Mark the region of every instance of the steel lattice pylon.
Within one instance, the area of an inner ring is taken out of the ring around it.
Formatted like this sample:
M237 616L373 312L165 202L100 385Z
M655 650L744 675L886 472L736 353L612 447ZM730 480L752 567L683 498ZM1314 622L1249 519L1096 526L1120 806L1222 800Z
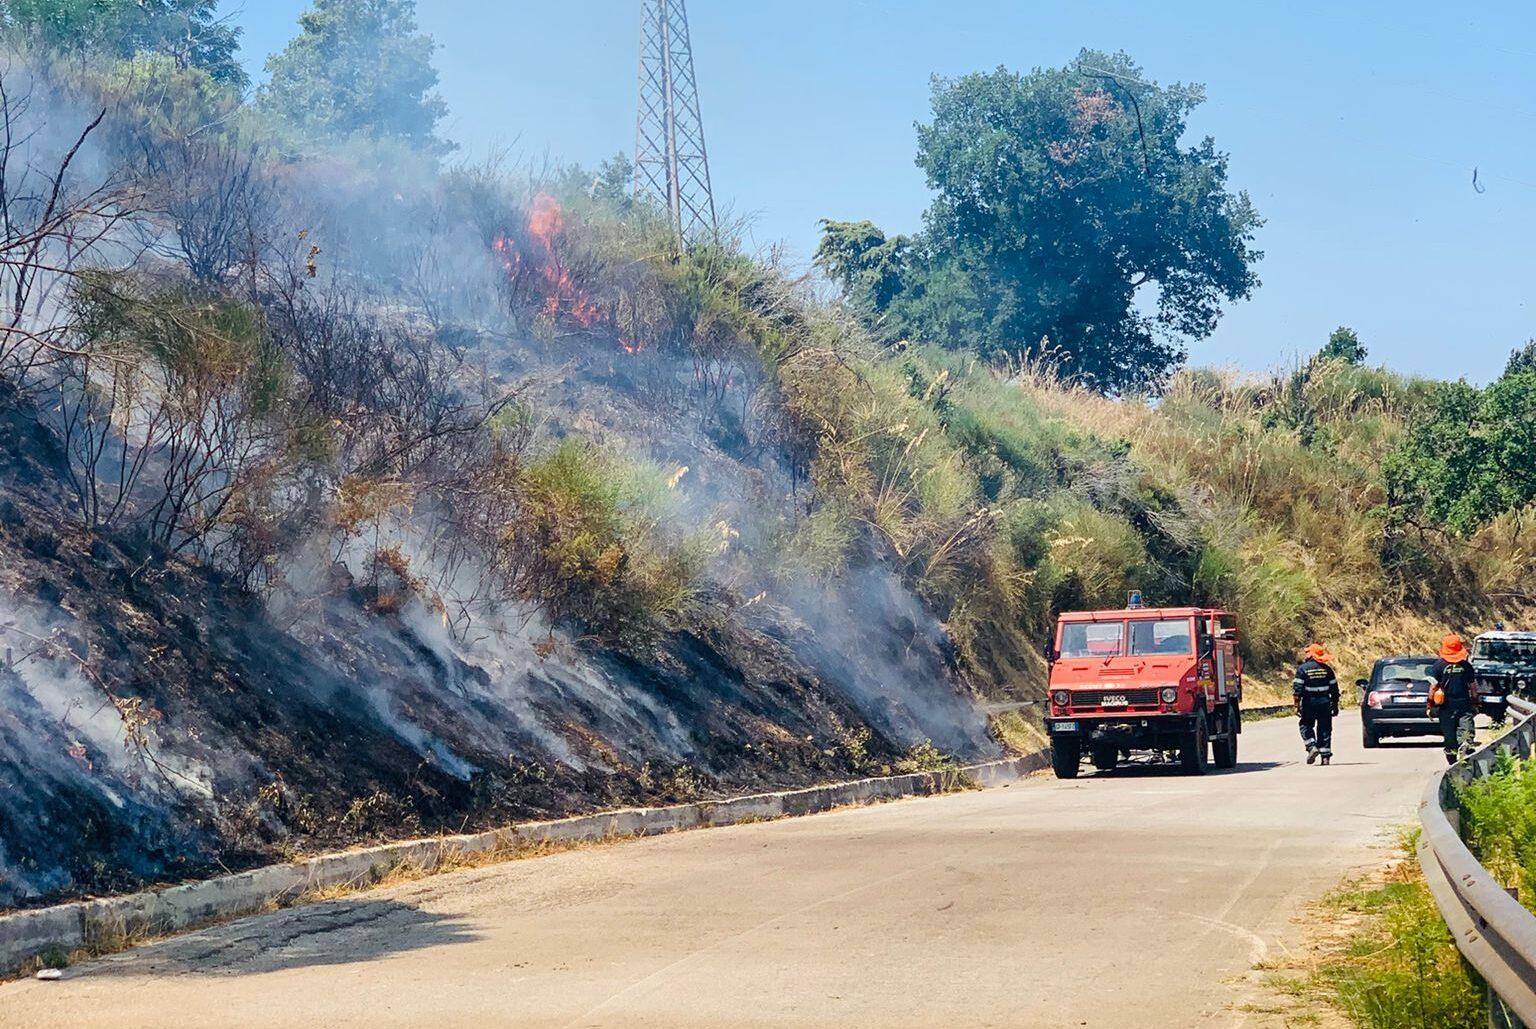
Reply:
M642 0L643 19L639 68L639 94L634 185L636 198L650 196L666 207L678 238L686 242L718 231L691 46L685 0Z

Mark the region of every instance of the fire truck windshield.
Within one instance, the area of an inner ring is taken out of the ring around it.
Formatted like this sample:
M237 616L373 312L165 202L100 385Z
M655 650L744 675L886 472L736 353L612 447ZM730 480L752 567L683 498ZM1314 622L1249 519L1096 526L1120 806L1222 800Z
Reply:
M1118 621L1105 623L1069 622L1064 624L1061 633L1060 654L1061 658L1105 658L1121 656L1124 652L1124 624Z
M1191 620L1187 618L1155 620L1150 619L1134 620L1130 622L1130 655L1187 655L1193 652Z

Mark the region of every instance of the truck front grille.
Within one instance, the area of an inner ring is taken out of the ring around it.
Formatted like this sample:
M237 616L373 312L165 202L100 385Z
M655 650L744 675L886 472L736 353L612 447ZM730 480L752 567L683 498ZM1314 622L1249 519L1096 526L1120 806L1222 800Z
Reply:
M1099 690L1076 690L1072 692L1071 707L1075 710L1089 710L1104 709L1112 711L1147 707L1156 708L1158 704L1158 689L1154 687L1117 690L1113 689ZM1106 707L1105 698L1124 698L1125 704L1113 703Z

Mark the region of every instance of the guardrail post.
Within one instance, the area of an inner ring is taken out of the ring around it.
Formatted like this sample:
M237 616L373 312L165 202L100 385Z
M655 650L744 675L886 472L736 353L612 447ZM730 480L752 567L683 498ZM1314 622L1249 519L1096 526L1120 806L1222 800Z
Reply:
M1515 1014L1511 1012L1491 986L1485 987L1489 1014L1489 1023L1490 1029L1526 1029L1525 1025Z

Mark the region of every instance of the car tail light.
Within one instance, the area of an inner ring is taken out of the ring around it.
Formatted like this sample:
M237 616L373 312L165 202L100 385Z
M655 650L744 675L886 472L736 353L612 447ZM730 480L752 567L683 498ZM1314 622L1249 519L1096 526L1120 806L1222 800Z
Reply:
M1065 690L1056 690L1052 697L1053 702L1057 707L1065 708L1069 706L1070 698L1070 693Z
M1370 708L1379 709L1382 707L1382 695L1376 691L1370 691L1367 696L1367 703Z
M1171 705L1177 701L1178 693L1177 688L1169 686L1162 689L1160 695L1163 703Z

